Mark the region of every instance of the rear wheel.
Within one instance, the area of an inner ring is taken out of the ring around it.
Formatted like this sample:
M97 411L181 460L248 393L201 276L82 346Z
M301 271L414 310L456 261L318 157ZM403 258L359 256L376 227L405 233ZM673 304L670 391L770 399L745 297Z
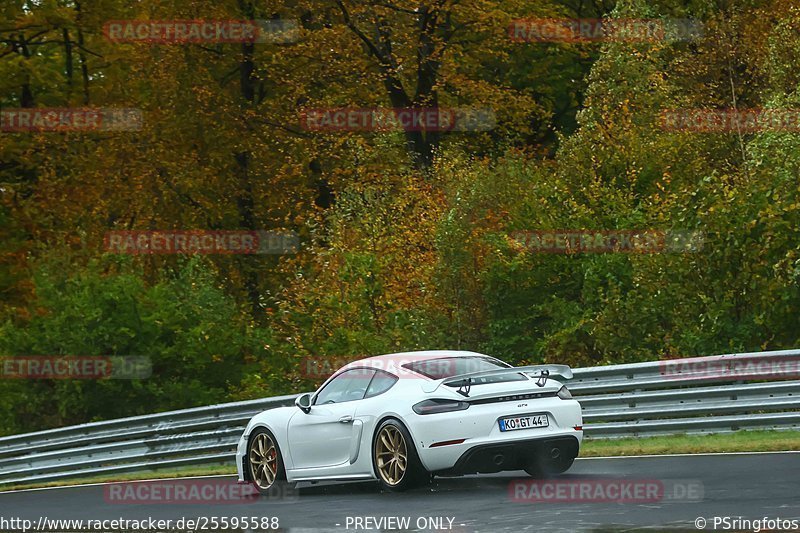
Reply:
M404 491L418 485L425 479L430 477L421 463L410 435L404 426L398 420L390 419L383 422L376 432L373 447L373 466L380 485L384 488L391 491Z
M285 485L286 476L282 456L276 440L273 434L265 428L258 428L251 436L248 448L248 461L249 477L261 494L271 494Z

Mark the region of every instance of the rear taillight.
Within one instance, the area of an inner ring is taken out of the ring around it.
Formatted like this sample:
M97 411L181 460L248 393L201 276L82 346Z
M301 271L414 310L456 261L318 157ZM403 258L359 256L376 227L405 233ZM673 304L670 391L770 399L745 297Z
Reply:
M566 386L562 386L559 390L557 394L560 399L564 400L571 399L573 398L570 392Z
M454 400L436 399L429 399L415 404L412 408L415 413L422 415L433 414L465 410L469 408L470 404L466 402Z

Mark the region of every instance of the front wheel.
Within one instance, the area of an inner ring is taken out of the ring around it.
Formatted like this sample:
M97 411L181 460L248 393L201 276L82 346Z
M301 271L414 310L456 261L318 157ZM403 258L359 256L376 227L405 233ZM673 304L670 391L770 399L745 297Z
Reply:
M259 428L252 434L248 448L248 461L249 477L261 494L271 494L285 483L286 477L284 466L280 449L273 434L265 428Z
M379 482L384 489L397 492L407 490L419 484L429 475L425 470L420 461L410 435L404 426L398 420L390 419L383 422L376 432L373 447L373 466Z

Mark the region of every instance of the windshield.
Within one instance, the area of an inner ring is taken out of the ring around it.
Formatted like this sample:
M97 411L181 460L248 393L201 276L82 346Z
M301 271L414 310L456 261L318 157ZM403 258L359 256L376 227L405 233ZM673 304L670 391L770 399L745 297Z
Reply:
M507 368L511 366L494 358L474 356L476 357L456 357L432 359L420 361L404 364L403 367L410 370L432 379L437 380L459 375L470 373L489 371Z

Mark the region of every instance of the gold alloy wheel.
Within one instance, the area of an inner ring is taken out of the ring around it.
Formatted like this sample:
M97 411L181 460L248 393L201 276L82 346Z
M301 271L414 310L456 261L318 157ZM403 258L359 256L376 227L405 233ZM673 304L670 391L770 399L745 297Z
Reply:
M250 470L251 478L260 489L267 490L273 485L277 477L278 463L278 454L277 449L271 437L266 433L261 433L256 436L250 445L249 458Z
M386 425L380 432L376 440L375 449L375 454L378 472L382 480L387 484L391 486L395 486L401 482L405 474L407 466L407 449L405 440L402 434L398 428L391 425Z

